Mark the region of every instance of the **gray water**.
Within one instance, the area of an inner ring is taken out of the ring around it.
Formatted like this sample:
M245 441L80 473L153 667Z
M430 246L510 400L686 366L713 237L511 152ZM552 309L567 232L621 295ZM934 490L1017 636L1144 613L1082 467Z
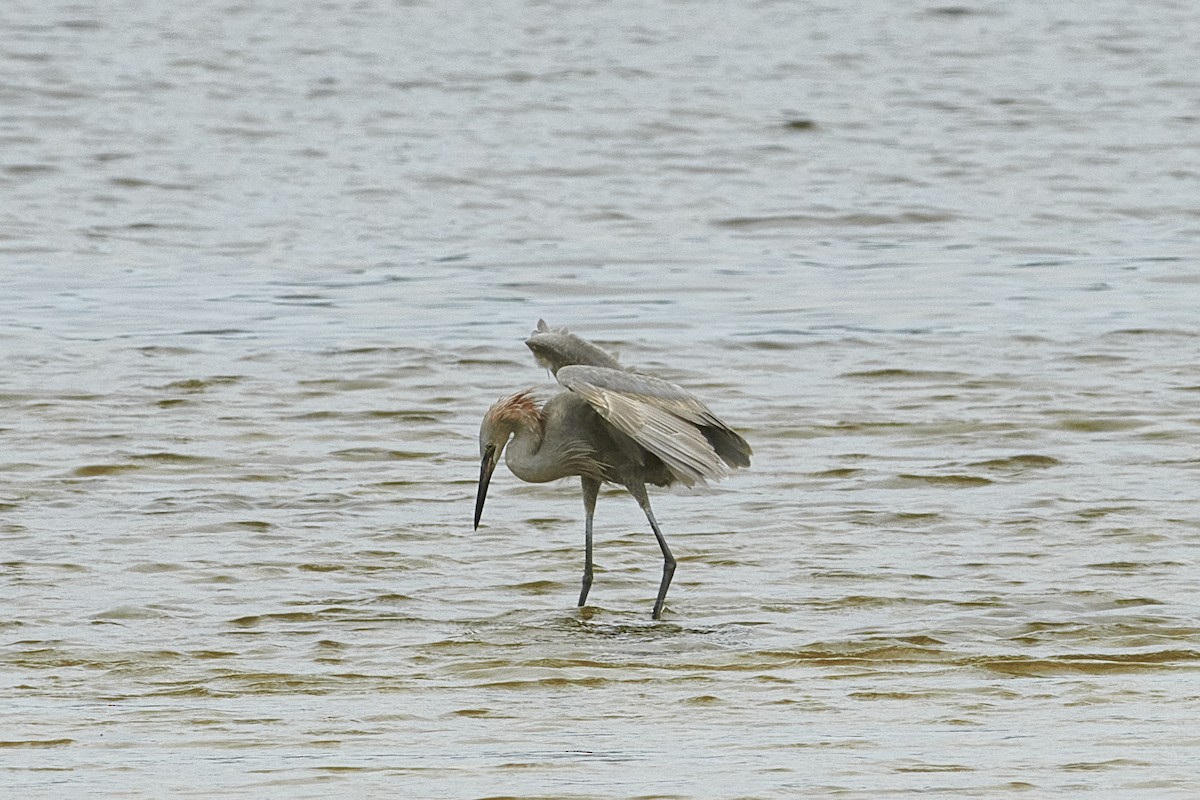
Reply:
M1200 602L1197 598L1200 359L1200 7L1190 3L813 4L809 3L268 3L5 4L0 28L0 782L13 797L888 797L928 791L951 797L1197 797ZM655 493L655 511L680 562L662 622L649 620L661 556L635 502L616 489L602 494L597 515L597 573L587 609L574 608L582 562L582 511L577 484L524 485L500 468L480 530L471 531L481 414L496 397L526 386L554 390L521 342L541 316L699 394L755 447L754 466L706 492Z

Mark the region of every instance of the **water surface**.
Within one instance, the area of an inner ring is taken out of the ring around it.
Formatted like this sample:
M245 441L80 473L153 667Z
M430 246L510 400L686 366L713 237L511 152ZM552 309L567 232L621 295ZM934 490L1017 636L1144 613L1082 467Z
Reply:
M0 83L0 537L2 781L20 796L467 797L889 797L923 790L951 796L1195 797L1200 634L1196 601L1200 266L1197 260L1197 11L1189 4L876 5L852 10L808 3L534 4L359 3L355 8L269 3L178 8L30 6L7 11ZM541 316L699 394L755 447L754 467L705 493L654 494L655 511L680 562L662 622L649 621L661 558L635 502L615 489L600 497L592 606L574 609L582 560L582 509L575 483L528 486L499 470L481 529L471 531L479 416L499 394L554 384L520 343Z

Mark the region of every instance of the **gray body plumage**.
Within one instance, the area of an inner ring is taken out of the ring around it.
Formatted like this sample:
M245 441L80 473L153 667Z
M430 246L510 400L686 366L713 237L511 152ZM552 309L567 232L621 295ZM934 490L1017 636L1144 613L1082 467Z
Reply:
M662 461L647 452L636 441L607 422L587 400L571 392L564 392L555 396L543 406L543 438L536 451L532 452L516 445L515 438L506 455L506 462L514 475L527 482L544 482L572 476L584 477L621 485L640 482L661 486L670 485L676 478Z
M538 408L528 391L499 400L486 413L480 431L481 472L474 523L478 527L491 474L502 452L507 449L505 461L515 476L526 482L544 482L570 476L580 476L585 506L585 569L579 605L584 606L592 578L592 522L598 490L602 483L622 484L641 505L664 555L664 571L652 616L659 617L676 564L651 509L646 484L666 486L679 482L691 487L724 477L730 468L748 467L752 451L746 441L717 418L703 402L675 384L621 367L615 358L600 348L562 328L552 330L541 320L526 343L540 364L550 369L565 390Z

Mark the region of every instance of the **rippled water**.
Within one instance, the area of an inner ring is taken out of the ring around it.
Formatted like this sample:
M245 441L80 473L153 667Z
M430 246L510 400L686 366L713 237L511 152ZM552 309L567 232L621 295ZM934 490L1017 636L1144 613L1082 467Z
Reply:
M883 797L927 790L949 796L1196 797L1200 702L1199 558L1200 284L1197 146L1200 14L1191 4L876 5L852 10L812 4L357 4L261 4L10 6L0 49L0 587L0 769L9 791L31 796ZM705 493L654 494L655 511L680 562L662 623L648 619L662 562L635 502L615 490L600 498L592 606L574 609L582 563L582 510L577 484L525 485L499 470L481 529L471 531L479 416L495 397L524 386L553 387L520 342L542 316L698 393L755 447L754 467Z

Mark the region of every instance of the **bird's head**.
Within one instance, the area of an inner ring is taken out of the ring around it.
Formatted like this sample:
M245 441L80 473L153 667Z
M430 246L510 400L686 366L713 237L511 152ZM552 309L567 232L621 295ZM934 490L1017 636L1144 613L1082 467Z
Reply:
M482 421L479 435L481 466L474 520L474 526L477 530L481 518L488 487L492 475L509 440L518 429L525 428L535 431L540 431L540 412L530 389L513 395L500 398L486 412Z

